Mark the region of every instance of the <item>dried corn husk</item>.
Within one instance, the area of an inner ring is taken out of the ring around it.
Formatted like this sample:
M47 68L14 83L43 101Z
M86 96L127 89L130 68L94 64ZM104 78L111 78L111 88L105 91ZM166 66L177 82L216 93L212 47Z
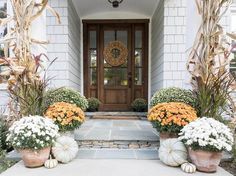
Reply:
M35 56L34 55L31 50L32 44L47 44L49 41L41 41L37 39L31 37L31 32L32 22L36 19L41 16L43 12L47 9L55 16L59 23L60 22L60 18L58 13L48 6L48 0L11 0L12 7L13 11L13 16L9 16L4 19L0 19L0 25L4 26L9 23L14 24L14 27L9 30L7 34L0 42L5 44L5 50L4 48L6 58L0 58L0 65L8 66L8 69L0 73L0 82L8 82L8 90L10 94L11 98L10 104L13 115L17 116L30 115L34 115L33 108L37 109L36 100L41 101L42 98L41 95L44 90L46 83L40 76L41 75L40 70L44 70L40 58L43 55ZM14 56L12 58L8 58L8 51L10 48L13 52ZM36 102L29 102L34 100ZM18 113L18 109L20 110Z

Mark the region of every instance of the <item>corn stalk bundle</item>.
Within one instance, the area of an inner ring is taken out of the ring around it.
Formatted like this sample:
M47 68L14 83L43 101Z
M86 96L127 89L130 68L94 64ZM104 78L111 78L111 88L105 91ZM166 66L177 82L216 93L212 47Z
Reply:
M230 57L229 57L232 50L231 43L227 41L229 37L235 39L236 39L236 35L228 33L224 34L223 28L220 24L220 21L225 13L226 13L231 3L231 0L196 0L198 11L201 16L201 24L199 29L192 49L189 56L187 67L189 71L192 76L191 82L194 90L197 94L200 105L201 110L200 116L209 116L215 118L212 116L218 116L217 119L224 112L225 108L231 111L234 109L234 104L232 99L230 96L231 92L235 89L235 78L229 71ZM226 108L225 104L230 105Z
M32 44L36 44L40 45L49 43L46 41L40 41L36 39L31 36L32 22L36 19L41 16L44 10L48 9L55 15L59 22L60 22L59 16L53 9L48 6L48 0L11 0L13 11L13 16L7 16L7 18L0 20L0 25L4 26L9 23L9 24L13 24L13 27L9 30L7 34L1 42L5 44L5 57L0 59L0 65L8 66L6 70L0 73L0 82L8 82L8 90L11 97L11 105L10 103L11 112L13 112L15 117L19 117L27 115L40 115L41 113L42 96L44 92L46 85L45 77L43 78L40 77L41 73L44 69L42 67L42 62L41 57L43 56L47 57L44 53L37 56L34 55L31 50ZM8 55L8 50L12 50L14 56L10 57Z

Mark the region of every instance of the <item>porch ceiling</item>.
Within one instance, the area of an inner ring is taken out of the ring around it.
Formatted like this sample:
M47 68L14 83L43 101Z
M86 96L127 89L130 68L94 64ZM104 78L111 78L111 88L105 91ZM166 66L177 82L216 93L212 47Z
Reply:
M127 14L130 13L137 14L137 16L151 17L153 14L159 2L159 0L125 0L121 3L119 8L113 8L111 4L106 0L73 0L73 2L78 13L81 18L85 18L92 15L93 14L97 14L101 13L106 14L114 13L115 14L119 14L119 12L123 12ZM129 18L128 15L127 18Z

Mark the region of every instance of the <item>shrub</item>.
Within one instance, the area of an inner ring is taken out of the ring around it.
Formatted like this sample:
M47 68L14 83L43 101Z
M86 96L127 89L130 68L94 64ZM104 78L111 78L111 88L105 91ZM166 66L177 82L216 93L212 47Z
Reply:
M87 111L91 112L98 111L98 109L101 103L97 98L91 97L93 98L89 98L88 101L88 107Z
M138 98L134 100L131 105L133 111L138 112L146 112L148 108L148 105L146 100L141 98Z
M197 119L197 115L195 110L190 106L184 103L170 102L172 103L161 103L155 106L149 111L148 116L148 120L152 122L154 127L155 128L160 132L164 132L179 133L182 128L189 123Z
M45 114L45 116L51 119L59 126L59 130L62 132L74 130L76 128L77 128L84 122L85 118L84 112L78 107L76 105L63 102L59 102L55 103L48 108Z
M150 104L152 107L158 104L158 103L173 102L180 102L185 103L193 107L193 108L197 108L197 102L196 98L193 94L192 91L184 89L173 87L169 88L162 89L155 93L151 100L151 102Z
M6 141L6 137L8 130L8 126L7 126L5 121L2 119L0 119L0 146L1 150L8 150L9 148L7 145Z
M45 98L45 106L44 110L47 110L50 105L52 105L57 102L64 102L74 104L81 108L84 112L88 107L88 103L87 99L78 92L68 88L63 87L54 90L50 90L46 93Z
M28 117L24 117L18 121L15 121L11 127L9 129L9 133L7 137L7 140L14 148L19 149L29 149L38 150L43 148L52 146L55 141L55 140L58 135L58 126L54 124L52 120L50 119L39 116L30 116Z

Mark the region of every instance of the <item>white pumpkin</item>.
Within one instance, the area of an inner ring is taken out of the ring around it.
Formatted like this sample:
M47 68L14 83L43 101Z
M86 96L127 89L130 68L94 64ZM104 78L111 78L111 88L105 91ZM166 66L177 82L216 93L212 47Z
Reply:
M165 164L169 166L179 166L184 163L187 162L187 150L183 143L179 140L175 138L171 138L173 139L168 139L162 142L160 147L159 150L159 157L161 161Z
M60 136L62 137L58 137L55 143L55 145L56 146L52 147L52 152L54 156L58 161L63 163L67 163L73 160L76 156L78 152L78 145L76 141L72 138L67 136Z
M196 171L196 166L194 164L186 162L187 163L182 164L181 167L182 171L186 172L187 173L195 173Z
M44 166L49 169L54 168L58 165L58 161L56 159L52 159L51 154L49 159L45 161Z

